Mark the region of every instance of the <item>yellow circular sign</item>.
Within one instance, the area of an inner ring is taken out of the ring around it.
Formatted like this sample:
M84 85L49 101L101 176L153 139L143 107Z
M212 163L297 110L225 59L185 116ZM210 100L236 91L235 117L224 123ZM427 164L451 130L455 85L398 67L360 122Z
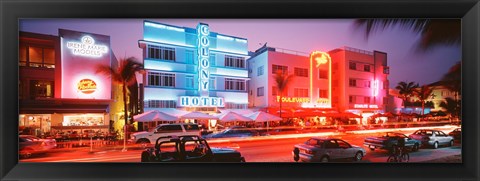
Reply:
M96 91L97 87L96 83L93 80L89 79L81 79L77 85L78 90L83 93L86 94L90 94Z

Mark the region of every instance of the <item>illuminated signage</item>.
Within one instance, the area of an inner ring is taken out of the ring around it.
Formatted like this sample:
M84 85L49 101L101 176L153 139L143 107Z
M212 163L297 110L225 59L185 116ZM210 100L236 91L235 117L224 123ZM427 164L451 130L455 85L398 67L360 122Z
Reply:
M93 80L89 79L83 79L79 81L77 85L77 89L81 92L85 94L90 94L96 91L97 87L97 85Z
M378 105L370 104L354 104L354 108L378 108Z
M372 94L373 96L377 96L379 91L379 84L378 86L379 82L378 80L374 80L373 83L372 90Z
M209 82L210 73L208 69L209 67L209 39L208 37L210 33L209 26L206 24L200 24L197 26L198 42L198 59L199 71L198 69L199 75L199 88L202 96L208 96L209 84L208 86Z
M310 104L305 104L301 106L308 107L314 107L331 108L331 96L332 98L331 91L331 80L332 78L331 73L332 75L331 66L331 58L329 54L324 52L319 51L315 51L310 54L310 96L311 100ZM322 65L326 65L328 68L328 98L318 98L315 103L313 96L314 96L313 90L314 78L314 66L315 64L315 68L320 69L321 64Z
M108 52L108 47L104 45L101 45L95 44L95 40L90 36L84 36L81 38L81 42L78 42L68 41L66 45L68 49L72 49L72 54L81 56L94 57L100 57L104 54Z
M282 97L282 102L295 103L305 103L310 102L310 98L300 97ZM280 96L277 96L276 102L280 102Z
M207 97L187 96L181 96L179 99L180 106L183 107L223 107L225 106L224 99L220 97Z

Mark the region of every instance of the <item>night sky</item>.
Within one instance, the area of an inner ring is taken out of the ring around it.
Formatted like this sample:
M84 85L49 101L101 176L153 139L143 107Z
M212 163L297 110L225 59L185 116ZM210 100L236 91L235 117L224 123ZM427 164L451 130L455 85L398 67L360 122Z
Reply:
M436 82L445 74L452 65L461 60L461 46L439 46L428 52L417 52L415 48L419 36L407 29L396 27L373 34L369 39L365 39L363 30L356 29L352 20L345 19L319 20L297 20L265 19L231 20L223 19L219 20L211 19L147 19L157 22L193 28L200 22L209 24L211 31L239 37L248 38L249 51L254 51L262 46L266 41L268 46L304 52L310 52L314 50L326 51L345 46L371 51L376 50L388 53L388 64L390 68L390 87L395 87L399 81L415 81L421 85ZM37 19L27 20L20 20L19 30L23 31L54 35L58 35L58 28L107 35L111 36L111 47L118 59L133 56L139 59L143 56L138 45L138 40L143 39L143 19L127 19L123 20L117 19Z

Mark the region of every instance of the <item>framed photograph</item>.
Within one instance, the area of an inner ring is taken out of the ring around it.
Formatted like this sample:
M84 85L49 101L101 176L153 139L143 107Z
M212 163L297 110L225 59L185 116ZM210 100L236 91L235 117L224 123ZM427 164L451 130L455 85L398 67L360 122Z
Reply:
M186 180L194 179L249 180L426 180L478 180L478 113L479 11L478 0L466 1L397 1L393 2L367 1L243 2L229 1L181 2L87 1L23 1L2 3L1 110L1 180L50 180L54 179L77 180Z

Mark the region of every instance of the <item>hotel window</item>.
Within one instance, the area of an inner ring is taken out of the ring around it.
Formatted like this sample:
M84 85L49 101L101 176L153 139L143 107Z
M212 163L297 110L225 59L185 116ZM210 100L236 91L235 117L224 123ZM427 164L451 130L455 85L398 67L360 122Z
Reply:
M176 101L174 100L146 100L144 106L147 108L176 108Z
M216 55L214 54L210 54L209 59L210 66L213 66L211 67L216 66Z
M384 75L385 74L389 74L389 67L384 67L383 70Z
M324 70L320 69L319 72L319 79L328 79L328 70Z
M225 66L228 67L245 68L245 58L241 57L232 56L228 55L225 55Z
M272 96L277 96L278 92L278 91L277 87L273 86L272 87Z
M364 97L364 103L366 104L370 104L370 97Z
M303 68L299 68L295 67L294 70L294 75L297 76L304 77L308 77L308 69Z
M148 85L152 86L171 87L175 87L175 74L162 73L154 72L149 72L148 75Z
M388 89L389 88L389 84L388 86L389 82L388 81L384 81L383 84L383 89Z
M319 89L319 98L328 98L328 90Z
M349 103L355 103L355 96L350 95L349 98Z
M288 66L286 66L276 65L272 64L272 74L276 74L279 70L282 74L286 75L288 72Z
M188 75L187 77L186 75L186 80L185 85L186 83L186 88L193 88L194 86L194 77L192 75Z
M356 87L356 79L349 79L349 86L352 87Z
M264 66L261 66L257 68L257 76L260 76L264 74Z
M294 97L308 97L308 89L296 88L294 90Z
M191 50L187 50L185 51L186 57L185 56L186 61L186 64L194 64L194 52Z
M370 88L371 86L371 82L366 80L364 82L364 87L366 87Z
M51 68L55 68L55 52L54 48L43 47L27 46L20 46L19 51L19 65L21 66L38 67Z
M147 58L163 60L171 61L175 61L176 59L175 54L175 50L174 48L158 46L150 45L148 47L148 51Z
M364 71L366 72L370 72L370 65L364 65Z
M210 77L209 82L209 89L211 90L215 90L216 84L215 85L216 82L215 77Z
M354 62L349 62L349 69L352 70L356 70L356 63Z
M383 104L386 105L388 104L388 97L383 97Z
M40 98L53 98L54 94L54 82L52 81L45 81L35 80L31 80L30 83L30 97L31 99Z
M226 78L225 81L225 90L236 90L241 91L245 90L245 81L240 79L232 79Z
M257 88L257 97L265 96L264 95L264 87L261 87Z

